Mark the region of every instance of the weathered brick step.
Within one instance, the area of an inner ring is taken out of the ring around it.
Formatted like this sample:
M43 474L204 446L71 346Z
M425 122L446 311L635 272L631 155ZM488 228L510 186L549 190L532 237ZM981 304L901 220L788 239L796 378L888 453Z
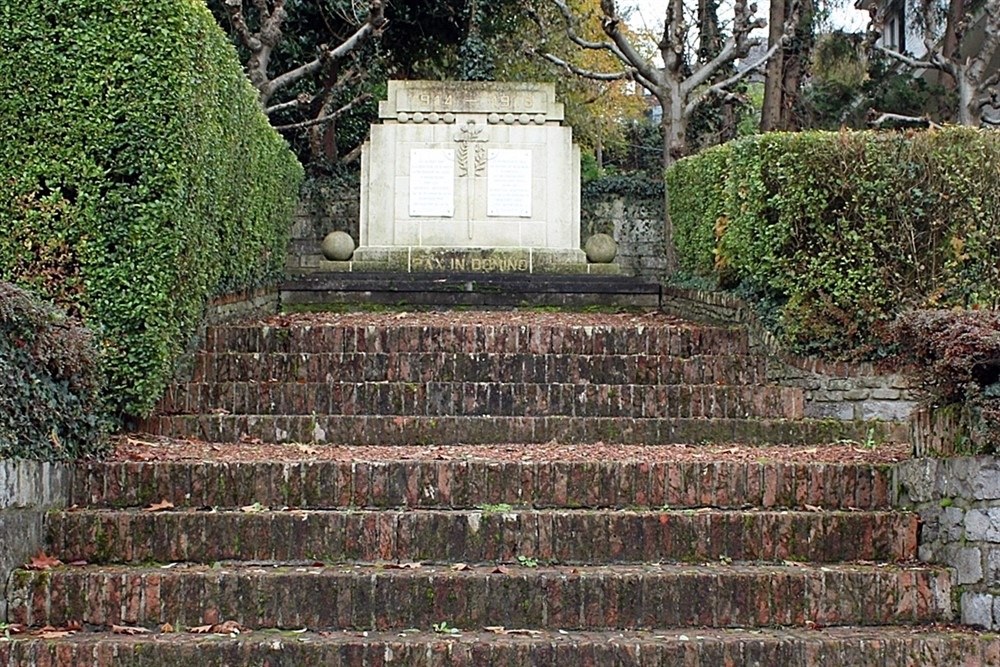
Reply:
M682 628L651 631L597 632L516 631L508 635L474 629L454 635L425 631L395 632L369 632L366 637L354 632L307 632L293 635L278 631L259 631L235 637L182 633L133 636L104 633L84 633L54 640L20 639L0 644L0 664L26 667L215 667L245 665L270 665L342 667L526 667L565 667L572 664L593 667L767 666L774 667L921 667L958 665L980 667L1000 664L1000 642L995 636L943 628L921 628L919 633L908 627L879 626L860 628L726 630Z
M532 325L494 325L458 324L451 326L409 325L402 322L397 325L344 326L332 324L297 324L286 326L246 325L210 327L206 333L206 351L215 352L354 353L442 353L603 354L664 354L680 357L689 357L704 354L748 354L748 335L744 329L697 325L591 326L546 324Z
M152 434L177 438L193 438L211 442L236 442L246 438L255 438L268 443L331 443L347 445L430 445L561 442L565 443L662 444L732 443L800 445L821 445L844 439L864 441L870 437L883 442L904 442L908 436L905 425L882 422L845 422L812 419L664 418L542 416L411 416L247 415L201 414L192 415L154 416L138 425L138 429Z
M251 628L329 628L371 630L428 628L444 619L452 626L473 628L500 625L516 628L595 630L694 626L725 627L876 625L950 621L950 574L942 568L885 566L764 566L760 565L512 567L500 572L489 567L458 571L446 566L396 570L369 566L296 567L222 566L179 566L169 567L89 566L13 572L8 587L10 623L63 625L71 620L102 627L112 624L189 627L231 619Z
M696 510L639 511L487 509L483 511L407 510L164 512L90 510L49 513L48 522L48 552L66 562L115 563L166 561L209 563L232 560L292 562L392 561L455 562L517 562L519 555L543 562L582 563L707 562L725 558L741 561L806 561L817 564L856 561L902 561L916 559L918 515L899 512L787 512Z
M689 418L741 418L752 417L798 419L804 414L804 392L801 388L769 386L668 385L469 382L433 382L419 383L385 382L348 383L342 382L251 382L189 383L170 387L156 408L161 415L210 413L217 410L232 414L255 415L353 415L450 417L463 416L516 416L541 417L558 415L584 417Z
M178 507L240 508L257 502L269 507L318 508L379 507L442 508L473 509L488 503L541 508L607 507L690 508L709 506L720 508L805 508L878 510L892 508L892 466L863 464L781 463L781 450L777 448L772 462L666 462L614 461L505 462L474 460L321 461L216 463L212 462L93 462L76 464L72 478L70 504L85 507L143 507L166 498Z
M272 353L227 352L223 353L201 353L196 357L193 378L196 382L220 382L257 380L365 382L379 381L400 382L457 381L474 382L579 382L634 384L756 384L766 381L763 363L755 356L705 354L687 358L651 354L611 355L497 353Z

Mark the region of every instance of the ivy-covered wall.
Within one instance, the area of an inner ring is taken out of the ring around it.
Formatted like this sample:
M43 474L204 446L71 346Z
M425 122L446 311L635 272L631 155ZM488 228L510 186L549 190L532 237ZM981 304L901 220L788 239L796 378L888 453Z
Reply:
M917 307L996 307L1000 302L1000 133L958 127L914 133L835 132L777 133L745 138L677 162L667 173L671 218L684 271L731 288L759 303L782 340L792 351L836 356L859 351L874 353L885 327L900 312Z
M287 235L302 168L263 115L233 49L200 0L161 0L141 4L124 0L27 0L0 4L0 115L4 128L0 151L0 277L34 289L77 312L101 336L108 395L118 413L137 415L150 411L172 372L173 362L202 316L205 300L211 295L272 284L281 277Z

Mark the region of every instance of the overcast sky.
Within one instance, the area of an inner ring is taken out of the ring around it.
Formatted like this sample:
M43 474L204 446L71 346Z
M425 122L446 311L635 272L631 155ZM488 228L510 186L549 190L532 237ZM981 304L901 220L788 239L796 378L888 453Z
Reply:
M657 34L661 32L666 8L666 0L619 0L619 8L623 13L627 7L633 7L634 11L629 23L638 28L645 27ZM853 0L843 0L835 4L843 5L832 12L831 21L832 27L852 31L864 31L868 21L868 16L867 12L855 10ZM758 16L763 16L766 20L768 11L768 0L758 0Z

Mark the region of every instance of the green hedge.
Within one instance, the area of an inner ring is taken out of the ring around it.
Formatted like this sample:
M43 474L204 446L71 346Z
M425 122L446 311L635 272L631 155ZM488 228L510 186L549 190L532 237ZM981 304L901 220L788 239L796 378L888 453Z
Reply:
M9 283L0 282L0 458L27 458L47 460L67 460L99 455L107 449L107 420L101 398L102 376L98 364L98 348L92 333L58 309Z
M119 0L30 0L0 5L0 115L5 129L0 147L0 277L33 288L78 313L101 334L108 392L118 413L137 415L147 413L163 390L175 359L201 318L206 298L213 294L271 284L281 275L287 233L302 167L264 117L232 47L200 0L160 0L148 4Z
M685 268L696 274L716 276L724 285L737 285L777 309L778 332L795 351L837 355L872 348L896 313L918 307L996 307L1000 301L1000 133L964 128L949 128L912 134L862 132L771 134L749 137L680 161L666 174L677 245Z

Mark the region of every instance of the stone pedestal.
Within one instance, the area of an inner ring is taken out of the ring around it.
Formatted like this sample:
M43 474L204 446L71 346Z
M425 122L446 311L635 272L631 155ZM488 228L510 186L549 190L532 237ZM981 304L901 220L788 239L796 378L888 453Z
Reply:
M474 82L389 81L388 99L380 103L378 119L362 152L360 242L353 258L355 267L392 268L403 271L590 272L580 245L580 175L579 148L572 143L571 129L563 125L563 106L556 102L553 84Z

